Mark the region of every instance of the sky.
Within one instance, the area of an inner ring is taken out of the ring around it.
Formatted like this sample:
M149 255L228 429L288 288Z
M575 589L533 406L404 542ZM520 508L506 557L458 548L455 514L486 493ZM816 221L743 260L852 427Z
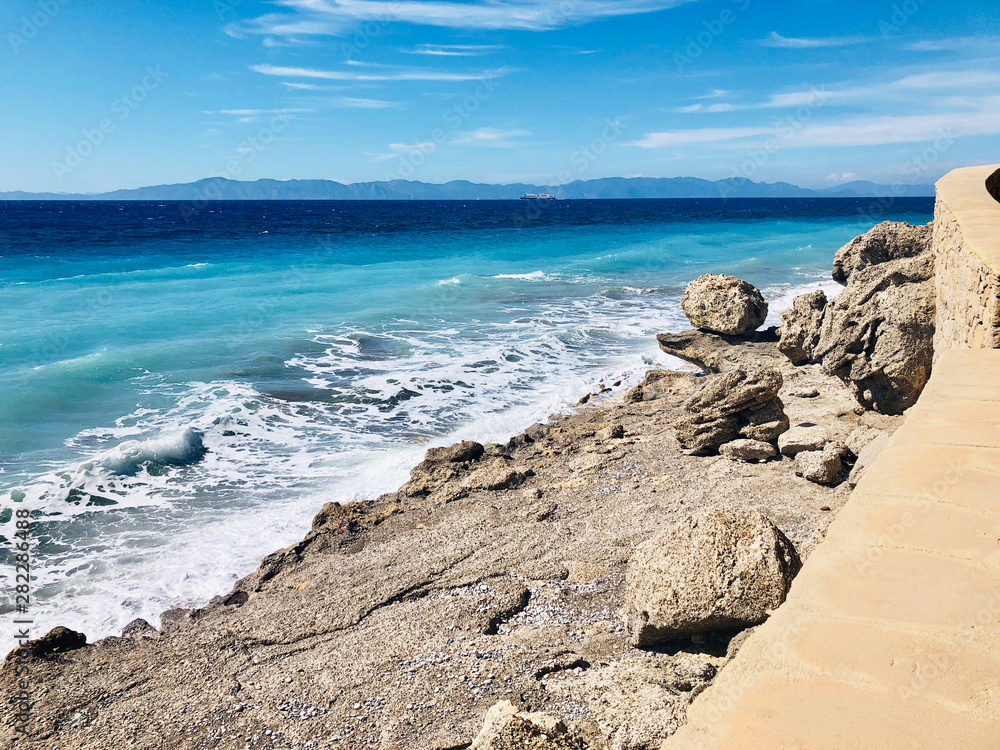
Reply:
M825 188L857 179L889 184L931 183L956 166L1000 162L1000 3L991 0L222 0L3 0L0 17L0 191L96 192L222 176L232 179L328 179L349 182L395 179L554 184L603 177L736 177Z

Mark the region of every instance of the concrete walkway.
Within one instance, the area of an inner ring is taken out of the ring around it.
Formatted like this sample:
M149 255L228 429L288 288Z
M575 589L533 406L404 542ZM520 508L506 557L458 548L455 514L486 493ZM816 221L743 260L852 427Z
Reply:
M955 350L942 352L926 390L880 458L872 466L796 580L786 603L749 639L737 657L689 710L689 723L663 745L664 749L713 748L766 750L820 748L1000 750L1000 350Z

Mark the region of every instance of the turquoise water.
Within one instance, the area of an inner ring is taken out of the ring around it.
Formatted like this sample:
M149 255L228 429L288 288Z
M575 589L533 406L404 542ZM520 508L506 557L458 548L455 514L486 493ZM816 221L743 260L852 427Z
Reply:
M34 514L34 614L40 632L61 623L100 638L141 615L153 622L167 606L201 604L253 569L263 555L300 539L323 501L368 500L401 484L427 446L461 439L500 440L574 401L601 382L633 385L650 366L671 364L657 349L654 334L687 327L677 304L686 282L707 271L736 274L760 286L772 302L772 324L794 294L827 283L834 250L872 225L871 200L573 201L541 209L512 202L434 203L213 203L192 208L178 204L0 203L0 535L14 536L6 509L28 507ZM932 216L931 200L896 200L884 217L924 223ZM0 562L4 590L12 590L10 548Z

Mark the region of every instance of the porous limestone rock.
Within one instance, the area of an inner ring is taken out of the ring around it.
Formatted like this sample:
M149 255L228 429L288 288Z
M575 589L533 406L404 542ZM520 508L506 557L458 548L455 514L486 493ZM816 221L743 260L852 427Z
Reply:
M428 449L425 455L425 461L432 464L441 463L455 463L473 461L483 456L485 448L479 443L471 441L463 441L450 446L433 448Z
M40 638L30 641L16 648L7 656L7 660L16 659L22 656L43 659L82 648L86 645L86 637L83 633L77 632L62 626L57 626Z
M689 284L681 299L681 307L693 325L697 328L727 335L741 335L754 331L763 324L768 312L768 305L757 288L745 281L733 276L707 274L696 279Z
M626 402L637 403L665 398L669 396L689 393L695 390L699 385L699 376L692 372L687 372L668 370L651 370L646 373L644 380L628 392L625 397Z
M821 450L812 450L799 452L795 458L796 474L808 480L818 484L829 485L836 484L842 477L844 470L843 459L847 449L842 445L837 443L829 443Z
M729 460L744 462L753 462L769 460L779 455L777 449L770 443L756 440L742 439L725 444L720 447L720 454Z
M817 451L822 450L829 440L829 435L826 429L817 425L805 424L792 427L778 438L778 447L782 454L793 458L799 453L806 451Z
M587 750L583 740L570 731L563 722L547 714L541 713L521 713L508 701L501 701L490 708L487 712L482 730L472 744L470 750Z
M661 744L683 724L686 710L692 699L708 685L726 659L706 654L681 652L670 658L656 651L637 651L624 660L615 662L603 667L587 670L577 677L562 681L558 694L586 701L600 732L599 739L608 750L659 750Z
M675 426L677 439L684 448L696 453L711 453L723 445L743 437L766 442L777 438L788 426L788 420L784 413L778 394L783 382L780 372L774 368L765 367L750 371L738 369L707 378L701 389L684 403L684 413Z
M780 350L795 364L821 364L825 372L847 382L858 402L866 409L886 414L899 414L914 404L929 377L932 363L936 296L934 284L934 256L929 247L927 228L885 222L840 250L837 274L848 286L831 301L820 291L798 298L791 308L782 313Z
M644 646L699 633L748 627L764 621L770 612L784 602L789 587L801 564L793 545L768 519L756 512L712 507L668 526L664 531L638 547L627 567L624 617L631 643L636 646Z
M912 226L904 222L892 222L886 221L876 226L866 233L857 237L836 252L833 264L833 279L842 284L848 284L852 273L868 267L903 258L914 257L931 249L933 225Z
M779 349L793 364L797 366L811 363L815 352L819 346L820 332L828 302L826 294L820 289L810 293L796 297L791 308L781 312L781 320Z

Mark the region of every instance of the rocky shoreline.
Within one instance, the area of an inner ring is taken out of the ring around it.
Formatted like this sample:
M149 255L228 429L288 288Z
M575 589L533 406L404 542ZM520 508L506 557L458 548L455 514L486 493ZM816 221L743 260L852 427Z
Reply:
M533 426L504 445L468 443L430 450L401 489L365 504L323 506L305 540L265 558L256 571L202 609L165 611L158 628L136 620L121 635L90 644L64 628L13 652L0 671L4 694L17 690L14 660L26 658L32 702L28 734L16 734L13 716L3 716L0 739L31 748L427 748L657 748L684 720L687 707L734 655L754 624L781 602L799 560L805 562L848 497L852 465L854 479L902 417L870 411L872 405L905 403L907 386L919 391L923 353L909 320L926 313L909 284L922 284L920 236L889 242L908 230L891 229L838 253L853 306L810 300L785 314L781 332L752 333L767 313L749 289L738 287L752 309L711 333L712 321L699 319L702 330L659 337L661 348L698 365L700 372L653 371L627 395L592 394L574 411ZM735 573L720 584L730 594L742 580L749 593L701 615L696 591L668 613L671 624L636 628L635 617L657 617L647 600L663 601L663 581L642 579L644 570L704 564L700 556L643 564L664 549L678 551L711 528L718 548L730 555ZM765 539L785 565L767 569L784 580L782 591L756 586L768 573L739 578L748 568L737 549L742 538ZM861 347L844 339L861 329L867 338ZM896 317L878 313L888 304Z

